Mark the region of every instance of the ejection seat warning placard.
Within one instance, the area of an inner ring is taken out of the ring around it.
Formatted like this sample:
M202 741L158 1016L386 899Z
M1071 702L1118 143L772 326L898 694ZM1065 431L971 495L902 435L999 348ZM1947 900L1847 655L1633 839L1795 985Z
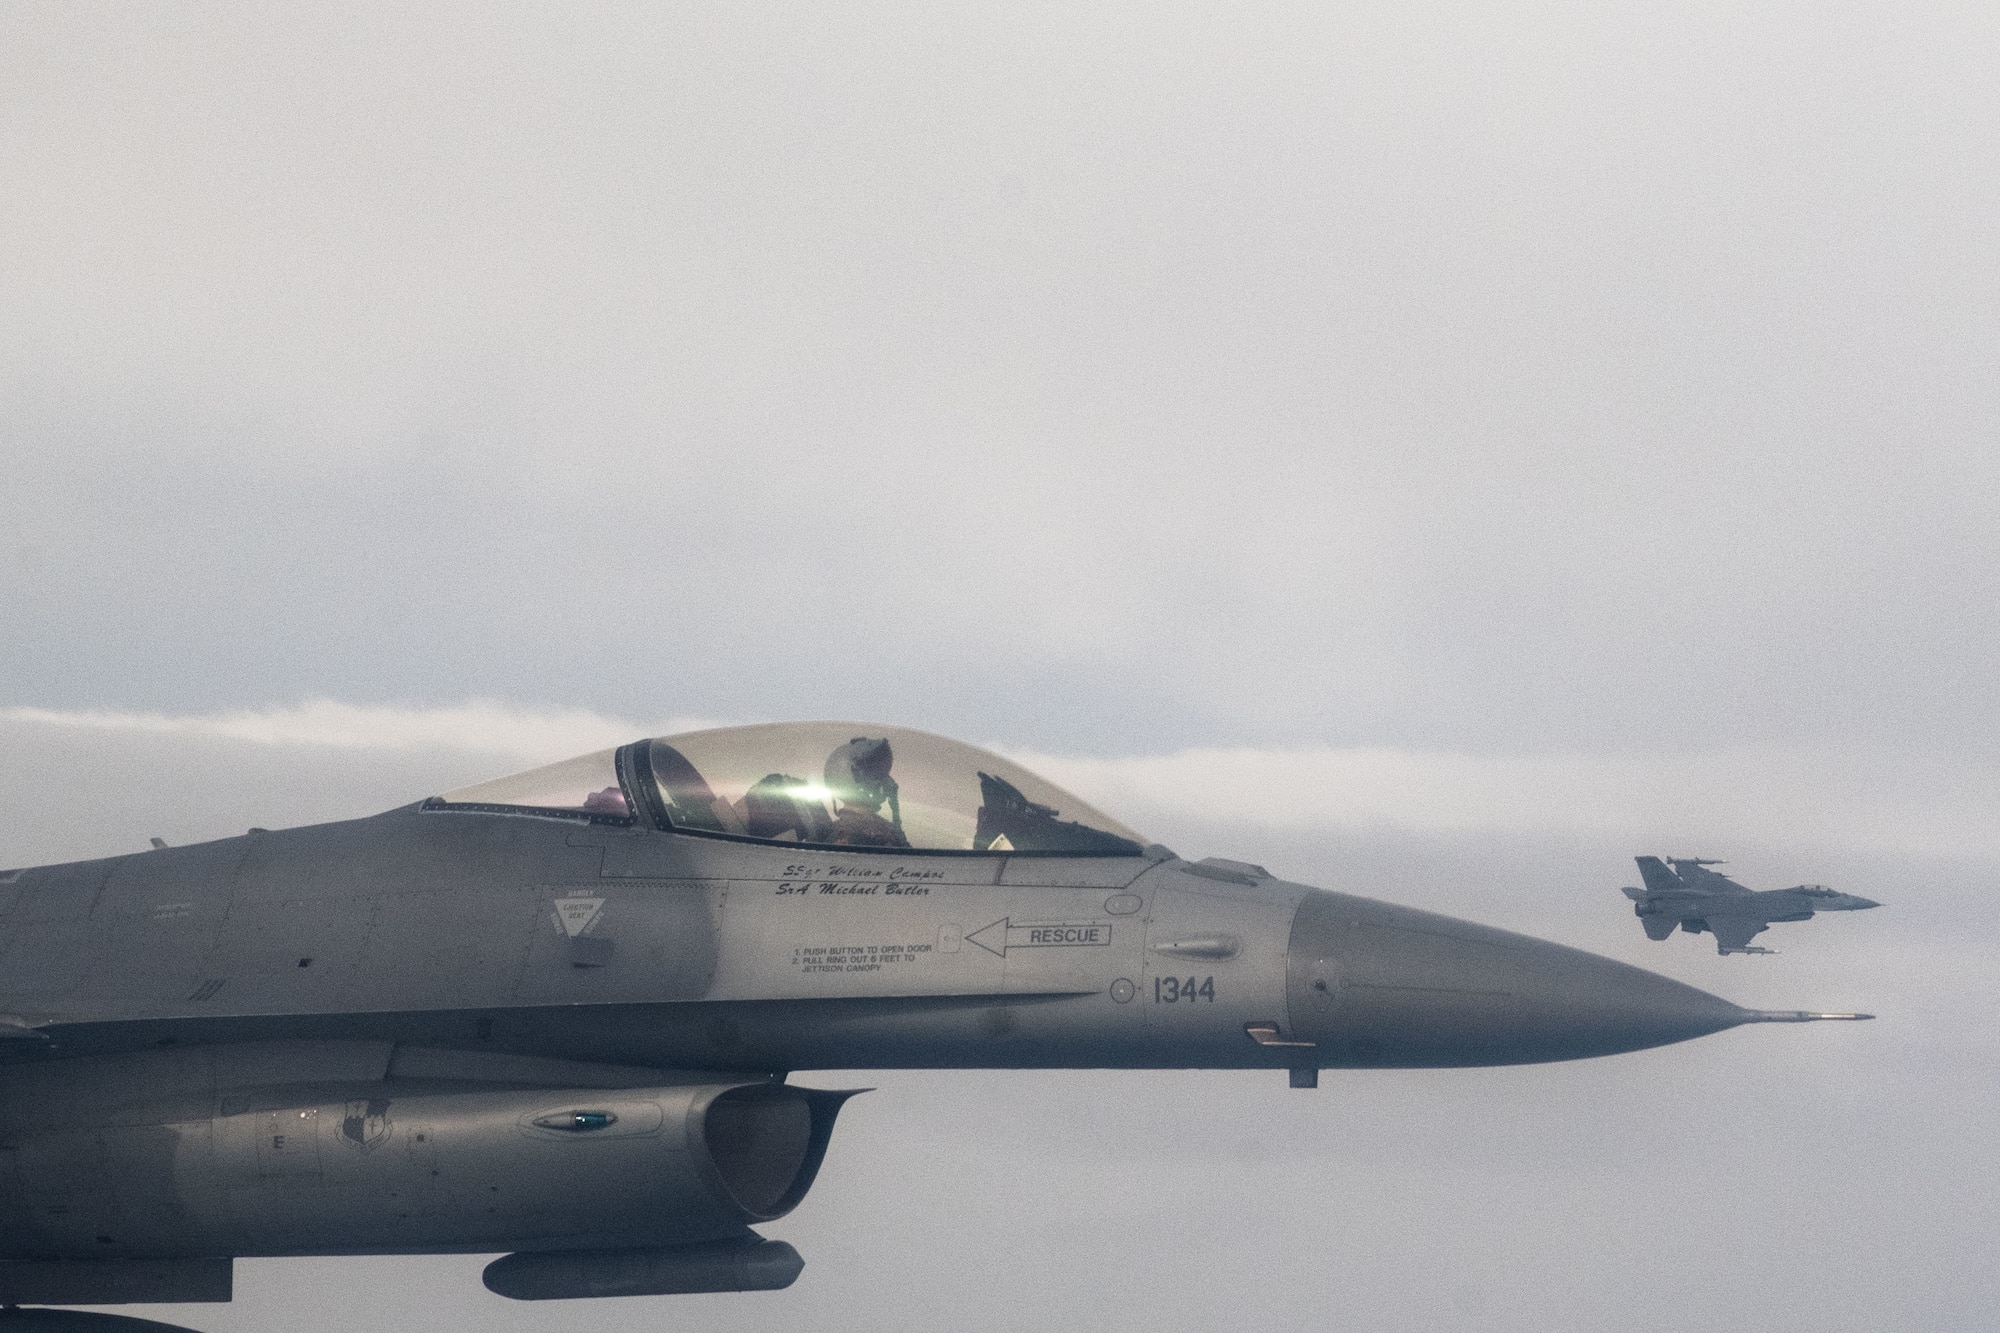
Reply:
M1108 946L1111 942L1113 923L1102 921L1013 923L1009 917L965 935L965 941L1002 957L1011 949L1034 948L1064 948Z
M882 944L878 945L808 946L793 949L792 965L805 973L843 973L874 972L917 961L919 957L932 951L931 944Z
M963 936L963 940L1002 958L1013 949L1099 947L1111 944L1112 924L1104 921L1014 923L1005 918ZM932 944L887 943L859 945L802 946L792 949L792 966L804 973L856 973L877 972L916 962L935 951Z

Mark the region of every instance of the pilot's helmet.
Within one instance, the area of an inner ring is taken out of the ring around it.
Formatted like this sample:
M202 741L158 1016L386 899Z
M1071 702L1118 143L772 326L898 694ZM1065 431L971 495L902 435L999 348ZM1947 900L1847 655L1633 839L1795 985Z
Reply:
M894 754L887 738L853 738L832 752L825 766L824 784L834 798L842 803L875 812L897 792L897 783L889 776Z

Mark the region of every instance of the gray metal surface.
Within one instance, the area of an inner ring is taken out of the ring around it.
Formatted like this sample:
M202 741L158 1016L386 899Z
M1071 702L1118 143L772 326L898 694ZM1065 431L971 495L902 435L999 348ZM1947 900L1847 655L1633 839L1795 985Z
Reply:
M24 1304L228 1302L233 1294L233 1264L229 1258L103 1259L10 1260L0 1263L0 1307Z
M0 949L0 1257L23 1282L60 1260L60 1303L173 1298L177 1260L226 1265L229 1256L516 1251L488 1284L521 1298L781 1286L797 1273L797 1255L762 1247L747 1226L788 1212L811 1185L844 1094L791 1088L790 1071L857 1067L1266 1069L1311 1088L1321 1069L1512 1064L1604 1055L1684 1040L1740 1024L1837 1015L1758 1013L1642 970L1510 932L1279 880L1249 862L1184 862L1165 849L1064 818L1066 795L1001 760L935 737L889 731L906 750L966 764L998 811L947 808L937 782L897 784L869 731L820 725L873 765L858 814L800 815L778 841L748 837L771 804L829 790L774 772L740 800L689 775L686 756L654 740L550 770L589 777L570 808L511 808L492 793L553 790L545 773L360 819L8 874ZM800 845L799 829L872 838L877 846ZM677 827L665 810L694 810L714 828ZM699 741L722 754L739 738L705 732ZM678 787L648 786L670 758ZM899 846L915 836L966 845Z
M511 1299L532 1300L776 1290L791 1286L804 1266L794 1247L746 1233L741 1238L665 1249L515 1253L489 1264L483 1274L484 1286Z
M184 1327L130 1316L88 1311L42 1308L10 1308L0 1310L0 1333L189 1333Z

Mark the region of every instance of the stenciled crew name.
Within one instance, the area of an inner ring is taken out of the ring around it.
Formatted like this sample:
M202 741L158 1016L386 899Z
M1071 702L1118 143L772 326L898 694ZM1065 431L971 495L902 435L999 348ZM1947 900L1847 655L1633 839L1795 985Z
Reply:
M774 896L830 895L835 896L929 896L931 885L902 881L873 882L788 880L779 882L774 891Z

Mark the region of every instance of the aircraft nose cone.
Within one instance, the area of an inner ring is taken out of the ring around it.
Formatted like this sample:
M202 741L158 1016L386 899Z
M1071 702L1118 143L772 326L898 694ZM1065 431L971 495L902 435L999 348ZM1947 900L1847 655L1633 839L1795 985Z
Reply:
M1876 900L1871 900L1857 896L1852 896L1856 910L1863 909L1874 908L1882 905Z
M1317 892L1300 905L1289 949L1288 998L1293 1037L1316 1042L1316 1062L1323 1067L1457 1066L1529 1063L1617 1053L1677 1042L1755 1020L1752 1013L1712 995L1644 970L1575 949L1442 916L1337 893Z

